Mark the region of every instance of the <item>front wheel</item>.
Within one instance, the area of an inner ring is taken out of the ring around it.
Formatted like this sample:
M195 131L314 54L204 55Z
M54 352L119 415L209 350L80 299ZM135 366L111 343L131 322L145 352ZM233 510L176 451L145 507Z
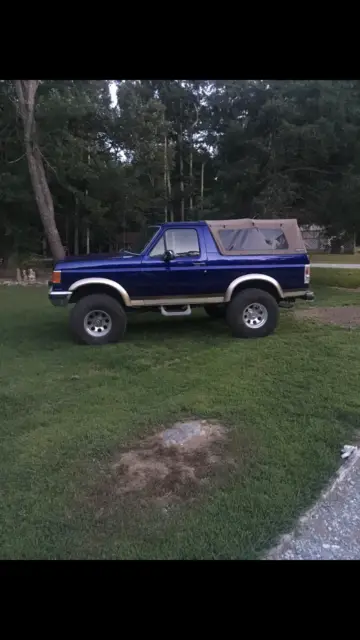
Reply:
M279 311L278 304L275 298L267 292L260 289L247 289L236 294L227 307L227 321L232 331L233 337L246 338L255 338L267 336L274 332L278 323Z
M79 342L90 345L100 345L117 342L124 336L126 328L127 320L126 314L120 303L110 296L103 294L92 294L84 297L77 302L70 314L70 327L75 339Z

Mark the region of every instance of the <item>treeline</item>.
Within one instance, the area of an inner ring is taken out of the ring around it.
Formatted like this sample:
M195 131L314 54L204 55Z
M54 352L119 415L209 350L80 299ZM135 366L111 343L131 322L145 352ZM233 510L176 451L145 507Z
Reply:
M108 81L18 81L2 80L0 84L0 257L6 261L12 255L45 254L49 249L38 194L34 193L34 175L29 174L29 155L33 154L43 171L51 196L61 244L71 253L114 250L127 243L127 238L146 224L167 220L206 218L296 216L302 224L313 223L324 225L331 236L345 230L350 236L359 232L360 180L360 81L140 80L116 80L117 104L112 104ZM32 123L27 118L28 98L26 82L37 83Z

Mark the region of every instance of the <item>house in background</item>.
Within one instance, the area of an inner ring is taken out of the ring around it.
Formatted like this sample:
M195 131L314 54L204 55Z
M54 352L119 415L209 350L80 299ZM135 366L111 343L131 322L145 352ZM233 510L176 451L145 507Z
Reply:
M302 235L307 251L316 252L330 252L332 243L337 238L334 236L329 238L329 237L326 233L325 228L321 226L312 224L314 225L304 225L300 227ZM356 241L355 237L342 241L340 237L337 242L338 248L334 253L347 253L351 254L355 253L356 245Z

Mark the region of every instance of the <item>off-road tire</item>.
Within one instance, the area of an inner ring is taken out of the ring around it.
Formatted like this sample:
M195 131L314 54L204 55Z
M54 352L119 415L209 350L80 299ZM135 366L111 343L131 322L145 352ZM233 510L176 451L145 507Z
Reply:
M225 305L211 304L204 306L204 309L207 314L210 318L216 319L225 318L226 314L226 309Z
M274 332L278 324L279 312L278 302L272 295L265 291L260 289L246 289L234 295L227 307L226 316L227 321L234 337L243 338L256 338L265 337ZM267 321L259 328L246 326L243 315L246 308L253 303L258 303L265 307L267 312Z
M117 342L122 339L125 333L127 324L127 316L122 306L117 300L106 294L93 294L81 298L75 305L71 311L69 320L72 334L75 340L80 343L91 345L102 345ZM87 314L93 310L99 310L105 312L111 319L111 330L104 336L89 335L85 329L84 322Z

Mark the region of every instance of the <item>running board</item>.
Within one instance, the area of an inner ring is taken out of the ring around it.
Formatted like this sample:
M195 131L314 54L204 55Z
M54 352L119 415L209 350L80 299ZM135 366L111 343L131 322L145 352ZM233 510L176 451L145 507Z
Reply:
M164 306L160 306L161 313L162 315L167 317L172 316L186 316L191 315L191 309L190 305L186 305L186 308L182 311L167 311Z

